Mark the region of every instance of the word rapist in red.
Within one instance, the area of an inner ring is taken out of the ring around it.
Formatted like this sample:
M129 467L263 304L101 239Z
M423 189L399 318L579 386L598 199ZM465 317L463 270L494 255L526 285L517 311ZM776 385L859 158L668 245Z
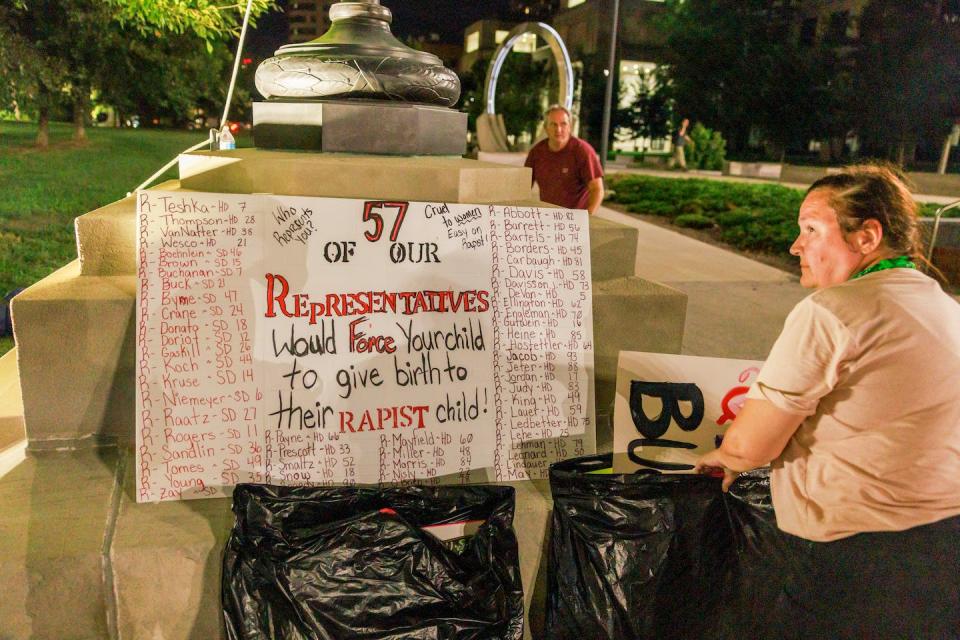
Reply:
M385 428L403 428L412 427L418 429L425 429L424 416L429 410L429 406L425 405L414 406L410 405L384 407L369 409L357 413L347 410L339 410L340 433L383 430Z

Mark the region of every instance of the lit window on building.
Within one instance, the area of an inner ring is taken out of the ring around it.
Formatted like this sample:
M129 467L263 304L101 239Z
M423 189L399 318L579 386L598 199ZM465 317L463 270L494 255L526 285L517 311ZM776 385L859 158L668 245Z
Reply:
M621 60L619 69L620 101L620 107L628 106L636 100L638 89L644 85L648 90L655 87L655 73L657 66L654 62L627 60Z
M474 31L474 32L467 34L465 44L465 52L470 53L475 51L479 49L480 35L479 31Z
M495 30L495 41L498 45L502 43L508 34L510 32L506 30Z
M517 38L513 45L513 51L519 53L533 53L536 49L537 38L535 33L526 33Z
M619 68L619 93L620 97L618 108L627 108L635 103L640 92L645 88L648 92L656 87L656 76L657 66L655 62L634 60L621 60ZM651 152L664 153L667 148L668 138L635 137L632 132L622 129L617 129L614 141L613 149L619 152Z

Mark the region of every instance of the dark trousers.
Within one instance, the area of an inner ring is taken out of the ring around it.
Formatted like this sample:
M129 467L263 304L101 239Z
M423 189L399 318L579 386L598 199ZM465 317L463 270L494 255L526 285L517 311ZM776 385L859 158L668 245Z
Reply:
M832 542L818 543L787 535L794 570L786 578L776 603L778 622L783 626L785 638L870 640L879 639L960 639L960 516L938 522L900 532L865 533Z

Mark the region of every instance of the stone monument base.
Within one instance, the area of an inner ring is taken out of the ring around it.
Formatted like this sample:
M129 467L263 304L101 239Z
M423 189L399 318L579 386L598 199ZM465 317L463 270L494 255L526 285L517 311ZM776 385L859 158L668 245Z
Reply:
M23 413L31 454L6 473L0 470L0 585L0 638L219 639L223 636L219 598L222 549L233 521L229 498L137 505L134 492L135 460L127 443L135 432L133 394L135 355L136 212L134 198L128 198L80 217L77 223L79 260L31 287L13 305L23 405L4 413L3 389L16 389L12 355L0 362L0 427L7 415L14 430L9 440L23 439ZM530 200L530 170L455 158L402 158L237 149L232 151L192 153L181 158L180 179L157 188L234 193L277 193L309 196L391 198L426 201L544 205ZM610 410L615 392L616 357L619 350L679 353L686 311L686 294L633 276L637 230L593 217L590 221L596 376L597 439L600 450L610 450ZM541 638L545 595L545 546L552 502L546 480L504 483L517 488L514 526L518 537L526 612L526 638ZM69 444L97 445L105 436L120 441L122 446L62 450Z
M253 138L258 148L399 155L463 155L466 150L467 114L447 108L416 104L363 100L349 101L325 101L253 102Z

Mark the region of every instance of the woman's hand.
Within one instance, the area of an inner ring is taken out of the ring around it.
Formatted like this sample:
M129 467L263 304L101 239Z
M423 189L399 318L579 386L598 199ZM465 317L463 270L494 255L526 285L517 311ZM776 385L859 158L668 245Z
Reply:
M718 449L706 454L699 459L696 463L693 471L700 474L709 475L717 477L722 476L722 491L727 492L729 488L738 476L739 472L731 470L726 463L724 454Z
M722 488L725 493L740 473L768 464L782 453L787 443L804 419L803 415L783 411L768 401L748 398L725 434L720 448L701 457L693 468L695 473L723 476Z

